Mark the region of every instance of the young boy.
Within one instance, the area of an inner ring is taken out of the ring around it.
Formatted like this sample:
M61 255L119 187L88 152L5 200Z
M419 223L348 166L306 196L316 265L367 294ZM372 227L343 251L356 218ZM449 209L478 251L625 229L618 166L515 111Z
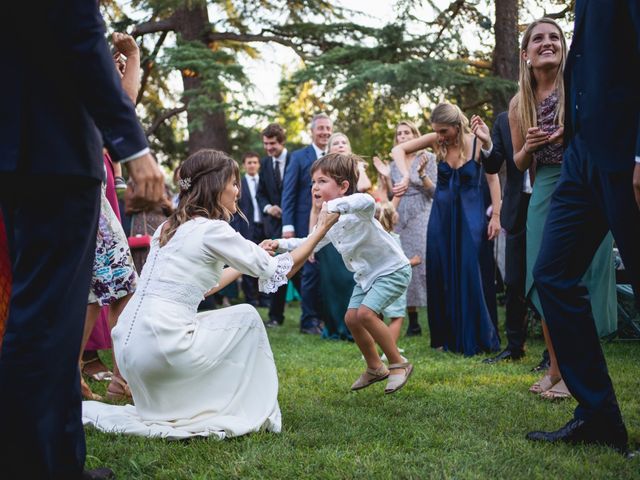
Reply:
M340 213L340 218L316 247L317 252L330 241L341 255L348 270L354 272L355 286L344 319L367 363L367 369L352 386L351 390L358 390L388 378L385 393L393 393L404 386L414 367L401 357L389 328L379 317L380 312L404 293L411 279L410 263L399 246L374 217L375 201L369 194L355 193L358 176L357 165L361 158L353 154L329 154L315 161L311 169L313 202L325 203L329 212ZM305 239L290 238L262 242L266 249L281 252L292 250ZM388 369L382 362L376 349L375 342L379 345L389 360Z

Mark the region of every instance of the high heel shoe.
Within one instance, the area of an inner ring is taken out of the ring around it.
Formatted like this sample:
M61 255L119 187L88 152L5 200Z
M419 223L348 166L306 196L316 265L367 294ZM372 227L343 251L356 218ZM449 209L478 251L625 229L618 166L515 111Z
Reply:
M114 374L111 381L108 386L107 389L106 397L110 400L120 401L125 400L131 400L132 396L130 388L126 381L119 375Z

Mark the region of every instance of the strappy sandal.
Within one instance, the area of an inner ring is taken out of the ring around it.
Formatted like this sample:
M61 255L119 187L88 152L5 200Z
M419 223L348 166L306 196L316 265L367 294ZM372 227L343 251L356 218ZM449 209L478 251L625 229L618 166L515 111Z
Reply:
M402 388L407 382L413 370L413 365L407 361L402 363L390 364L388 368L390 371L397 370L401 370L402 373L389 374L387 385L384 392L386 394L390 394L395 392Z
M383 364L376 369L367 368L365 372L352 384L351 389L353 391L359 390L367 387L377 382L381 381L385 379L389 376L389 369Z
M84 400L103 401L103 397L93 392L84 379L81 374L80 379L80 383L82 396Z
M546 374L541 379L536 382L529 388L529 392L536 394L541 394L547 391L555 385L562 380L560 376L553 376Z
M109 400L116 401L128 400L132 399L132 396L130 388L126 381L119 375L114 375L107 389L106 396Z
M80 364L82 373L92 379L96 381L111 381L113 377L113 372L106 370L100 370L94 371L92 363L100 362L101 364L100 358L97 356L88 360L81 360ZM108 368L103 364L101 365L105 368Z
M541 398L548 400L560 400L565 399L573 397L572 396L567 387L563 379L558 382L552 388L540 394Z

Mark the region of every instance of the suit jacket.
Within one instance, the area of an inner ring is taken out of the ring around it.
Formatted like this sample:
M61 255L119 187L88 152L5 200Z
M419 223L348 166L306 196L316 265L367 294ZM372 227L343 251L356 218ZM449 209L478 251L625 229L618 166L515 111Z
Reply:
M282 184L278 186L275 179L274 174L273 158L268 156L261 159L260 176L256 199L261 212L264 212L264 208L268 205L274 205L282 207ZM263 213L263 219L265 234L268 238L280 238L282 234L282 219ZM291 152L287 152L284 174L286 173L291 162Z
M623 171L633 168L634 158L640 154L640 2L636 0L577 0L576 5L574 34L564 73L566 101L564 140L567 144L576 134L586 146L592 162L603 171Z
M123 91L105 38L104 23L95 0L52 0L45 2L37 2L37 8L30 2L16 2L8 7L10 17L29 18L29 28L25 28L21 21L7 21L1 34L0 49L3 59L3 73L0 77L0 91L5 92L0 107L0 173L19 172L25 174L48 175L69 175L104 179L102 149L105 144L113 160L117 161L143 150L147 145L144 133L136 117L134 106ZM56 50L56 55L48 54L42 49L43 39Z
M517 167L513 159L513 148L507 112L502 112L497 116L492 133L493 150L487 158L483 157L483 165L487 173L498 173L505 161L506 163L507 175L503 198L500 218L502 227L508 232L521 229L524 223L525 218L517 218L522 210L519 206L524 197L522 190L525 172L521 172Z
M294 225L296 237L304 237L308 235L311 206L311 184L310 167L316 159L316 153L312 145L300 149L292 152L288 167L285 172L283 183L282 200L282 225Z

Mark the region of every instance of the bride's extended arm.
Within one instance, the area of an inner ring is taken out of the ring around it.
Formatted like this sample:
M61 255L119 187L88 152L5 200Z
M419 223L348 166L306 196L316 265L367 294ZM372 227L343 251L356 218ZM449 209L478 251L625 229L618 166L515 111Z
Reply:
M227 286L235 281L242 276L242 272L230 267L228 267L223 269L222 273L217 285L203 295L206 297L216 293Z

